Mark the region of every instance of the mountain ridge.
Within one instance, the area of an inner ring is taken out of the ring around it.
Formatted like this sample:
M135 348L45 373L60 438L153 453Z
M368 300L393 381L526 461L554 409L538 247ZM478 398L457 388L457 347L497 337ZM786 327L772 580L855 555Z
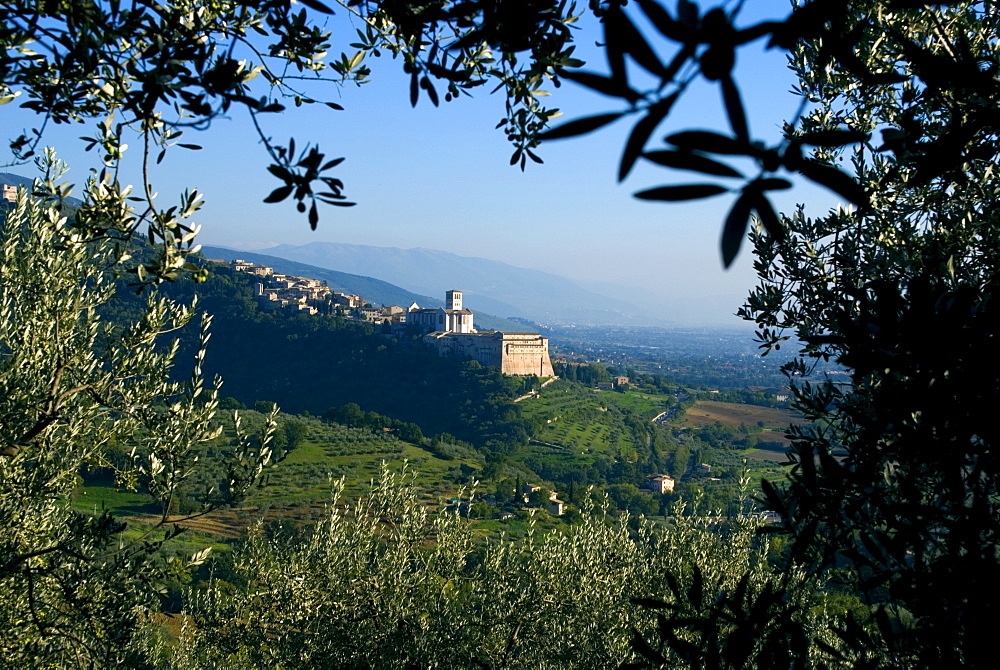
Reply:
M254 263L268 266L281 273L324 280L331 289L362 295L365 299L374 304L408 306L414 302L423 307L444 307L443 299L415 293L383 280L368 276L337 271L258 252L237 250L211 245L202 245L201 252L206 258L229 261L239 258ZM475 324L480 329L515 331L523 330L524 324L499 317L484 311L476 311Z
M304 245L284 244L256 251L340 272L374 274L386 281L418 294L438 295L449 289L463 290L465 304L472 309L505 316L527 318L541 322L592 324L653 323L662 324L663 320L649 315L640 307L620 298L610 298L590 290L575 280L553 273L515 266L504 262L420 247L409 249L326 242L315 242Z

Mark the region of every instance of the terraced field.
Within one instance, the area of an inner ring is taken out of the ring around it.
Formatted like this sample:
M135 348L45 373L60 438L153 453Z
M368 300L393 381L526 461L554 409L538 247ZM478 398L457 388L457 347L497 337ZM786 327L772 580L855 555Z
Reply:
M319 518L330 501L331 481L343 477L346 483L346 492L350 497L361 494L373 478L377 476L384 462L398 471L405 461L416 474L418 483L430 502L447 497L463 482L472 478L482 463L471 457L442 458L422 447L400 441L391 434L324 423L316 419L303 419L308 425L306 438L269 472L264 483L251 496L243 508L223 509L179 524L195 533L217 538L232 539L240 537L246 527L262 517L266 520L281 518L297 526ZM154 523L159 517L159 509L145 493L117 489L111 483L91 483L79 489L73 504L79 510L92 513L108 509L139 527Z
M557 383L546 389L537 397L525 400L521 405L523 416L537 425L535 439L539 442L559 447L579 456L597 455L603 453L626 457L635 450L633 433L624 422L626 414L634 414L650 419L663 410L670 396L632 391L626 394L588 389L579 386Z
M720 423L731 428L737 428L741 425L751 426L763 422L765 428L783 428L793 424L800 424L804 422L803 418L798 413L785 409L771 408L745 404L699 400L684 413L684 422L690 425L698 425Z
M579 454L589 454L597 452L608 452L617 453L631 448L631 441L622 434L621 430L601 421L573 414L559 414L539 437L539 441L558 445Z

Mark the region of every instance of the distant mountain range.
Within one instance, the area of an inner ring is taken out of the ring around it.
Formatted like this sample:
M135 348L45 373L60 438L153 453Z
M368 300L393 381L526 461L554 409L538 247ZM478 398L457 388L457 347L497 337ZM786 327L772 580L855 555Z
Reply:
M32 179L31 179L10 173L0 172L0 183L7 185L19 186L32 186Z
M418 294L440 296L448 289L462 289L465 305L470 309L508 317L526 318L544 323L601 325L636 323L651 324L664 322L647 314L636 304L590 290L571 279L543 271L521 268L497 261L423 248L407 249L320 242L300 246L278 245L258 252L345 273L372 275Z
M239 251L217 246L205 247L206 255L249 260L273 266L282 262L282 272L326 279L331 286L358 293L378 304L397 304L405 306L414 301L425 307L443 306L444 291L451 289L463 290L465 305L482 316L476 322L484 328L511 329L510 318L552 325L637 326L739 326L739 322L730 316L742 302L742 296L671 293L610 283L578 281L554 273L517 267L503 262L423 248L408 249L323 242L316 242L304 245L280 245L255 251ZM29 187L32 180L15 174L0 173L0 182ZM81 203L76 198L66 199L70 208ZM502 318L503 323L490 321L492 314ZM317 270L330 273L321 277ZM305 264L296 270L294 264Z

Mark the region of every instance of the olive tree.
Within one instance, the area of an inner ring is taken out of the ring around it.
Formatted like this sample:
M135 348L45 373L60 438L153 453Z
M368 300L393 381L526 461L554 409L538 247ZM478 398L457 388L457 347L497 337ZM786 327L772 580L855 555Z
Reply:
M642 651L653 651L643 640L667 624L670 606L707 608L733 591L758 595L772 579L767 541L755 533L762 520L752 513L728 521L679 509L669 528L625 515L617 517L600 508L587 510L579 524L543 531L530 523L526 537L503 536L483 542L456 509L430 510L421 500L411 472L383 471L363 498L349 504L342 499L343 483L336 483L326 517L294 538L270 536L259 527L236 553L232 569L206 588L192 592L189 626L169 662L175 667L276 667L607 668L642 660ZM795 594L796 623L805 639L825 627L824 598L817 582L797 574L784 592Z
M96 0L6 0L0 4L4 20L0 35L0 104L16 104L37 114L38 124L10 141L15 161L26 161L43 147L48 125L87 122L92 128L82 140L108 172L107 188L117 188L114 178L131 143L143 172L142 186L135 195L140 206L129 218L117 221L96 213L94 222L86 204L77 220L84 236L104 235L104 225L125 233L143 232L162 252L136 269L142 282L178 277L192 248L195 229L185 219L200 200L196 191L185 193L175 207L162 207L154 198L152 171L171 149L198 150L189 132L242 112L256 128L272 175L281 183L264 200L276 203L291 198L315 229L319 218L318 204L348 207L344 183L332 173L344 158L331 158L314 144L276 139L268 132L268 116L281 113L288 105L321 104L338 111L340 104L325 99L328 87L364 83L371 75L367 59L385 54L397 59L410 77L410 99L415 105L422 95L435 105L457 99L491 82L505 92L505 115L500 125L515 146L512 164L540 159L530 150L537 145L536 135L554 112L540 102L556 67L576 65L569 28L577 13L572 3L543 0L524 2L428 2L245 0L156 2L148 0L103 2Z
M217 406L217 387L204 384L200 371L208 338L206 318L192 376L187 382L170 379L178 342L164 341L167 334L183 326L194 316L194 307L150 296L141 319L118 328L100 318L98 311L114 294L114 268L123 261L126 246L110 235L89 241L62 214L57 201L32 198L22 188L0 224L0 630L0 658L15 667L89 667L134 666L141 662L143 625L159 607L158 594L168 573L186 568L179 559L165 565L157 549L178 531L178 518L169 515L175 495L194 470L199 445L218 439L220 430L211 422ZM162 512L143 526L134 527L100 509L80 510L75 504L83 470L95 467L113 468L120 487L145 490ZM204 500L205 510L240 498L272 458L265 434L262 447L252 448L246 435L233 445L227 476ZM93 182L85 196L92 211L103 210L117 220L126 214L127 204L103 183ZM44 166L54 180L62 169L49 153ZM38 191L61 189L52 181L35 185ZM206 557L201 553L189 561L196 564ZM110 460L113 451L124 457Z
M853 147L817 149L815 159L831 165L843 161L870 195L868 208L841 208L818 217L801 210L781 218L786 235L779 243L753 233L760 282L742 313L760 323L762 344L770 348L792 334L801 342L800 357L785 367L793 379L802 379L817 359L836 359L851 375L794 384L795 404L813 423L810 429L793 429L793 472L788 483L768 491L770 504L783 513L797 559L813 565L850 569L850 581L873 607L879 627L869 635L846 635L860 656L891 667L937 667L943 664L979 665L990 651L990 625L997 615L1000 526L1000 468L993 454L998 437L990 412L1000 384L995 348L1000 188L995 172L999 149L996 117L999 19L990 3L954 2L938 7L880 7L858 12L844 29L858 38L855 56L864 69L889 75L866 81L845 63L828 63L830 49L822 42L804 43L791 58L810 108L790 136L845 130L869 138Z

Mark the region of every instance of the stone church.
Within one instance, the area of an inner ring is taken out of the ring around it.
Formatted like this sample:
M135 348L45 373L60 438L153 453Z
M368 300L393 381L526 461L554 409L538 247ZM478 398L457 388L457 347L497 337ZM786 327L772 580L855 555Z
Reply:
M474 327L474 314L462 307L462 292L457 290L446 291L446 308L422 309L414 303L407 312L407 324L416 324L425 332L424 340L437 348L440 355L449 355L476 360L484 365L498 367L506 375L536 375L542 377L552 377L554 373L548 351L548 339L537 333L521 332L477 331Z

